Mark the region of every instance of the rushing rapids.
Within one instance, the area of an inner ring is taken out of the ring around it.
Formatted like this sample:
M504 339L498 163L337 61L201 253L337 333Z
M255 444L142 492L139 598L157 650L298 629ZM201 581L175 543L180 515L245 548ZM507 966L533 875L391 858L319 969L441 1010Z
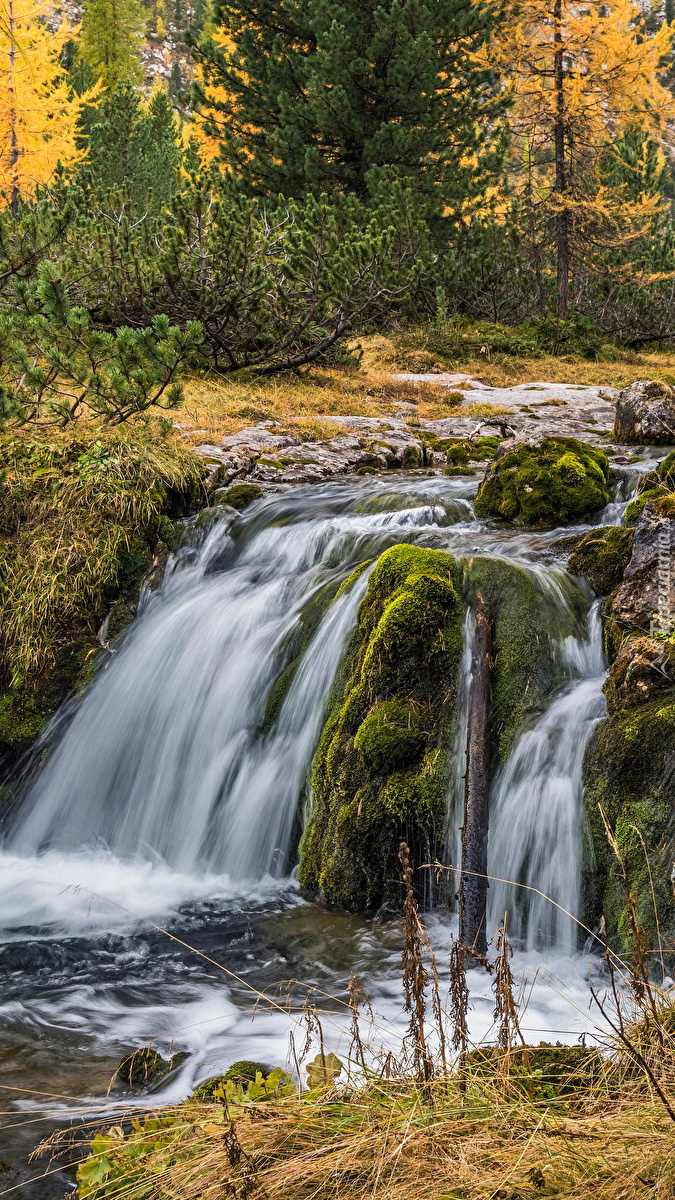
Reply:
M292 876L303 815L310 811L309 773L329 697L368 585L369 569L336 597L339 586L358 566L400 542L448 552L498 595L503 577L489 572L519 567L550 629L552 675L540 692L548 697L520 729L504 733L504 760L493 784L489 874L526 887L492 884L489 909L490 936L506 911L525 967L538 948L551 969L564 975L576 1009L535 991L523 1025L535 1034L576 1037L585 1024L579 1009L584 987L571 915L578 913L581 860L581 765L585 742L604 709L604 666L597 610L590 591L567 574L556 540L590 527L531 533L476 520L472 506L477 480L413 474L349 479L268 496L240 516L224 509L193 525L160 590L144 595L140 615L120 644L106 653L93 685L47 732L36 753L41 762L8 829L0 856L0 917L4 974L1 1045L18 1085L37 1086L49 1069L55 1090L100 1098L122 1052L149 1042L190 1052L161 1095L175 1098L237 1056L283 1061L290 1018L277 1008L250 1026L250 988L273 988L290 978L328 994L340 992L352 968L361 976L387 1026L401 1029L397 924L385 912L377 925L362 917L333 913L301 896ZM454 764L448 787L444 858L448 868L458 867L471 661L472 616L467 606L452 733ZM474 1036L487 1034L492 1020L489 984L474 978ZM429 917L434 940L444 956L455 920L445 887L442 908ZM616 523L633 487L628 473L597 524ZM160 926L236 974L235 979L166 937ZM332 1022L337 1046L343 1022Z

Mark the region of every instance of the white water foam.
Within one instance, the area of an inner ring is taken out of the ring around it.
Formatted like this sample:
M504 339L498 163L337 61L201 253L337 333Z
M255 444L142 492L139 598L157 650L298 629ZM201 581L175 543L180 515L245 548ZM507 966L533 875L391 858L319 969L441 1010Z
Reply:
M583 790L582 773L584 752L594 726L606 711L602 688L605 672L599 611L596 603L590 613L586 639L568 638L563 647L570 670L578 678L563 691L528 731L519 737L496 785L489 835L489 874L525 886L525 890L496 880L490 883L490 924L493 929L508 911L508 928L515 937L525 937L530 950L554 946L569 954L578 943L577 927L573 918L579 912Z

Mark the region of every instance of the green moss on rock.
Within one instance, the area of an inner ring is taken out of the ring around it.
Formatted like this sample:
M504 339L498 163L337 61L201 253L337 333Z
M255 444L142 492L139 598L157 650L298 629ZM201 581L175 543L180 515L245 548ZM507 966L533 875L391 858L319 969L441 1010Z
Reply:
M208 499L200 483L204 467L186 448L143 429L87 429L54 434L48 442L25 430L0 439L0 755L7 766L29 746L66 695L90 679L98 646L97 631L107 616L106 638L113 640L134 617L141 581L160 571L175 536L175 518L183 516Z
M615 836L637 901L639 917L649 934L652 947L657 944L655 902L663 936L671 939L675 930L675 907L669 879L675 849L673 845L673 812L675 808L675 696L661 697L634 709L617 712L597 726L586 752L584 766L584 802L590 841L584 864L585 924L595 925L604 913L611 936L625 937L626 919L624 886L615 856L606 835L601 808Z
M330 904L356 911L401 902L398 850L402 837L410 843L414 863L420 863L442 837L448 770L447 752L458 666L462 649L461 606L452 581L453 559L442 552L402 544L385 551L373 569L336 693L332 699L312 772L313 809L301 844L300 883L309 889L323 892Z
M365 767L378 775L409 764L418 758L426 742L425 734L420 728L420 711L418 707L399 698L394 698L375 705L360 725L354 739L354 745Z
M477 515L484 517L499 517L520 523L550 525L575 519L604 507L609 501L608 489L609 463L604 453L584 443L568 438L548 438L536 446L522 444L507 452L495 462L488 477L480 486L475 504Z
M519 566L502 559L475 557L464 563L464 588L472 605L479 597L493 626L494 669L492 675L493 728L498 739L500 758L504 761L508 756L514 741L530 717L543 711L560 685L560 678L554 650L554 640L575 631L575 618L580 618L584 608L584 596L570 583L568 594L569 607L559 608L551 596L542 590L535 577Z
M631 557L634 535L632 530L622 527L603 527L592 531L585 535L569 559L568 568L573 573L587 579L596 594L600 596L608 596L622 581L625 569Z
M254 484L241 483L239 484L233 484L226 488L219 490L218 495L219 502L227 504L239 511L242 511L262 496L262 489L258 486Z
M628 504L625 513L625 521L627 526L632 527L636 525L647 503L658 500L664 493L661 488L649 488L644 491L634 500Z
M208 1103L212 1102L214 1093L224 1082L231 1081L245 1087L248 1083L255 1082L258 1073L265 1078L271 1073L272 1068L265 1064L250 1060L241 1060L232 1064L224 1074L210 1078L199 1085L193 1094L193 1098L201 1102Z

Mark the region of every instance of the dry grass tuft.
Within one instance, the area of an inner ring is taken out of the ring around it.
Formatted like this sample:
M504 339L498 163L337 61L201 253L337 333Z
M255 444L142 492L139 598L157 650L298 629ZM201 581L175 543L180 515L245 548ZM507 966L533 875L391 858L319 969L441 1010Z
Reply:
M116 583L122 570L143 550L148 531L159 533L158 524L172 492L184 495L200 489L201 465L183 446L143 425L103 429L82 424L75 432L53 433L45 440L26 430L17 432L0 440L0 631L4 669L13 684L52 665L62 644L70 640L74 628L89 624L107 590Z

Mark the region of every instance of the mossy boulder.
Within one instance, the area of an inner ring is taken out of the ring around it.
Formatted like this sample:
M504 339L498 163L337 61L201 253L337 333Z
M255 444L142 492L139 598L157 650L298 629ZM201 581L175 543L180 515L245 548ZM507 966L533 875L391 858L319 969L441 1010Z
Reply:
M597 725L586 752L584 764L584 803L588 836L584 860L583 885L585 923L593 928L604 913L610 936L622 943L626 937L626 903L625 888L616 857L607 836L603 813L615 838L637 903L639 919L647 931L653 948L659 943L654 909L658 912L662 938L672 939L675 929L675 911L670 876L675 850L673 839L673 814L675 810L675 694L671 692L632 709L618 711Z
M622 527L601 527L590 532L583 537L569 559L568 568L571 572L588 580L595 593L600 596L607 596L620 584L631 557L633 545L633 530Z
M566 604L561 607L556 604L554 595L542 589L536 576L518 565L502 559L475 557L463 563L463 589L468 602L474 605L479 597L493 628L494 667L492 674L492 722L502 762L508 757L514 741L530 718L543 711L560 685L560 676L554 645L559 638L575 632L585 608L584 596L571 580L567 583Z
M391 547L378 560L359 611L356 628L332 698L312 772L313 809L302 840L299 879L304 888L322 892L330 904L352 910L372 909L386 903L398 906L401 901L399 845L404 838L411 848L413 865L418 865L442 843L456 680L462 650L461 605L453 583L454 560L444 552L405 545Z
M549 526L574 520L604 508L610 499L607 487L609 472L609 461L604 453L584 443L569 438L547 438L537 445L523 443L507 450L493 464L487 477L480 485L475 503L476 513L482 517L496 517L524 524Z
M249 483L241 483L239 484L233 484L226 488L220 489L217 494L218 502L227 504L241 512L262 496L262 489L257 485Z

